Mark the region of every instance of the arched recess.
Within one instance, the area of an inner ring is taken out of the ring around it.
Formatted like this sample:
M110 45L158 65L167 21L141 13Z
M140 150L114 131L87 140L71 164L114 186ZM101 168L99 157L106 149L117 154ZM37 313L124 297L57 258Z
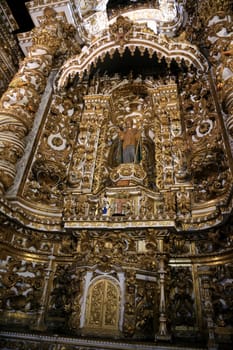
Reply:
M127 173L132 171L130 176L134 184L139 183L143 183L146 187L155 188L155 145L154 124L155 114L153 110L153 101L152 90L146 83L142 83L139 78L134 81L128 82L126 79L107 91L107 93L111 98L114 101L108 123L108 134L105 142L106 146L104 152L107 156L107 162L112 184L127 178ZM123 161L122 142L119 136L119 130L124 130L127 120L132 122L134 130L137 131L138 137L135 153L135 159L133 163L134 166L130 168Z
M119 330L120 308L120 298L121 300L120 288L117 281L112 278L96 278L89 287L86 301L85 316L85 320L84 331L89 332L98 332L99 334L103 334L109 332L109 331L117 333Z
M136 49L138 49L143 57L146 50L151 58L152 58L155 53L160 61L163 57L169 66L172 60L174 60L179 64L185 63L188 67L193 66L197 69L198 74L202 74L208 71L209 65L207 60L201 53L196 46L191 44L185 40L181 41L175 39L171 39L161 35L157 35L149 29L145 32L135 28L125 42L118 43L116 37L108 32L100 38L93 42L89 47L85 46L79 55L71 58L62 66L57 75L55 82L55 90L61 90L74 80L74 78L78 75L81 80L85 74L89 74L92 67L97 65L98 60L103 61L107 54L111 59L116 51L122 56L128 48L132 56L134 55Z

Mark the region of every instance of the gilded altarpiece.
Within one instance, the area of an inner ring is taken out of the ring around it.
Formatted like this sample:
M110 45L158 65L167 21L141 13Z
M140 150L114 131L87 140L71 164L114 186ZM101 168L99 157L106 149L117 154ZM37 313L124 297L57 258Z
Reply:
M207 323L208 336L214 344L219 339L229 342L231 325L229 292L232 278L229 264L229 282L217 277L213 293L209 277L221 270L221 261L216 271L210 266L201 267L198 262L190 264L192 257L221 252L224 247L232 248L232 240L225 231L214 229L205 233L180 235L175 233L175 225L180 232L186 228L198 225L197 209L203 207L207 201L227 192L227 178L231 176L225 155L223 138L216 132L220 126L207 79L203 80L201 90L194 78L196 73L191 72L162 78L150 76L104 76L94 75L92 79L69 87L66 93L54 94L48 107L48 112L35 147L35 152L20 190L26 201L30 200L35 210L43 203L51 212L60 213L65 229L60 233L42 233L12 225L12 235L6 234L7 220L2 218L2 239L12 247L4 257L1 271L2 279L2 310L7 321L17 326L23 324L31 330L41 331L48 329L84 336L99 335L138 339L171 340L171 333L179 339L190 337L202 339L201 330ZM123 146L120 137L125 131L128 122L137 135L137 156L133 163L124 163L119 157L119 149ZM213 206L206 210L203 221L215 216ZM23 260L13 252L17 246L27 255ZM217 298L216 290L224 289L224 302ZM39 251L44 260L37 256ZM193 115L199 110L200 116ZM217 325L214 333L213 322ZM200 92L204 97L198 99Z
M232 155L218 98L217 82L209 72L206 58L182 36L172 38L156 34L144 24L136 24L127 18L118 17L105 36L93 39L88 47L67 50L62 44L62 27L58 27L52 10L51 29L56 42L47 49L41 49L42 39L36 40L20 70L1 99L2 153L4 157L0 174L1 187L4 194L1 200L1 256L0 276L1 310L0 323L3 328L1 346L11 350L16 346L13 340L8 340L7 332L12 330L41 336L43 346L52 349L50 345L54 338L42 338L48 333L67 337L55 340L66 349L77 349L78 345L67 345L68 338L76 339L87 337L119 339L127 341L184 342L192 341L213 350L217 349L217 344L230 344L233 336L232 303L232 185ZM139 60L141 69L112 69L107 65L118 60L121 64L130 57L135 66ZM23 154L26 143L24 139L32 123L34 131L28 137L29 148L16 169L17 160ZM9 190L17 170L21 175ZM26 339L22 346L30 349ZM9 142L11 137L14 147Z

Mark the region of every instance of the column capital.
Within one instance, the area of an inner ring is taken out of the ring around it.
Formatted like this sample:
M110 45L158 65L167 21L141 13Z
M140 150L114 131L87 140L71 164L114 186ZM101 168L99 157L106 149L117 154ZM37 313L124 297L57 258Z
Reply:
M54 9L50 7L45 7L43 14L43 18L39 27L35 27L32 31L32 42L33 46L45 46L50 49L50 54L64 54L67 52L71 51L74 53L80 53L80 47L78 43L76 43L75 36L76 30L74 26L65 22L62 22L58 17L58 13Z

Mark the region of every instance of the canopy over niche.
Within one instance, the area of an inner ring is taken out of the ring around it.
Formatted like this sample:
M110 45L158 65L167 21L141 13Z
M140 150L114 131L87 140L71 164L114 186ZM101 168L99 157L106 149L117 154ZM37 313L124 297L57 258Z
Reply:
M71 58L62 66L57 75L56 82L54 86L56 90L63 89L66 85L71 83L78 74L80 80L86 74L90 74L92 67L97 66L99 61L106 63L115 58L117 60L117 56L124 57L128 61L127 57L131 56L135 64L137 60L138 53L148 61L148 57L152 60L150 66L155 68L157 63L164 59L169 67L174 60L181 68L185 62L186 67L195 67L199 75L204 74L208 71L209 65L206 59L194 44L193 46L187 41L182 38L182 41L175 39L174 40L163 35L156 35L150 29L142 30L141 26L137 26L127 19L123 17L119 17L119 23L109 29L109 32L104 36L92 42L90 46L84 47L79 55ZM123 28L123 36L118 33ZM146 66L142 67L144 71ZM134 59L135 54L136 58Z

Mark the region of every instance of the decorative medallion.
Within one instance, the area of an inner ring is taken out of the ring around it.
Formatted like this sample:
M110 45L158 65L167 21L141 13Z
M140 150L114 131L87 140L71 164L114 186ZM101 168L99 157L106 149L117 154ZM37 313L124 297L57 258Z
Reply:
M127 42L128 42L132 34L133 30L133 22L128 19L128 18L123 16L119 16L114 24L113 24L109 27L109 31L112 38L117 43L121 46L122 46Z

